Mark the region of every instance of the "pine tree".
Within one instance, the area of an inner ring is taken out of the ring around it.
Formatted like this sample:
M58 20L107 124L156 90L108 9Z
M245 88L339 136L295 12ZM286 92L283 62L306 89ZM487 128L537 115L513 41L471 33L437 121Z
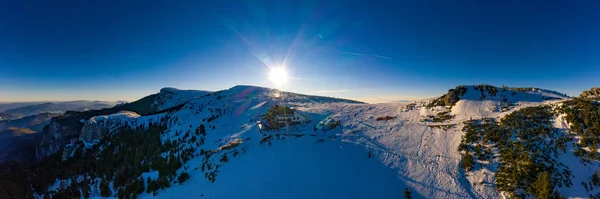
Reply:
M223 154L222 159L221 157L220 162L225 163L229 162L228 161L228 157L227 154Z
M155 190L155 184L153 180L149 177L148 176L147 183L148 184L147 187L146 193L153 193Z
M466 171L471 171L475 163L472 156L470 154L468 149L467 151L463 158L461 162L462 167L465 168Z
M407 187L406 189L405 187L404 194L405 199L411 199L412 198L411 194L412 194Z
M533 184L532 182L532 187L534 191L535 196L539 199L550 199L554 194L553 185L550 178L550 174L548 172L544 171L538 175L537 179Z
M100 195L103 197L110 197L111 195L112 194L110 189L109 186L108 182L103 178L100 184L100 193L101 191Z
M200 134L203 134L201 135L206 136L206 132L205 127L202 123L200 126Z
M178 178L178 182L181 184L186 181L186 180L190 178L189 174L187 172L184 172L180 173L180 174Z
M170 183L168 179L166 178L168 177L163 177L159 178L159 179L161 186L160 185L161 189L168 188L170 187Z
M137 181L136 189L136 193L139 194L143 193L145 189L144 181L142 177L140 177Z
M595 160L597 160L598 159L597 154L598 149L596 141L594 141L596 140L592 141L592 143L590 147L590 151L588 155L590 159Z

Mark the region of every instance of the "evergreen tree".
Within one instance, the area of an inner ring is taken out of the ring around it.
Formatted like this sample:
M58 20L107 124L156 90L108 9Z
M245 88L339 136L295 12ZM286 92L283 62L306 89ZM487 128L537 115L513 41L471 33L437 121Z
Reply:
M142 177L141 177L137 180L136 189L136 194L134 194L134 195L143 193L145 189L144 181Z
M108 182L103 178L100 184L100 195L103 197L110 197L112 194L110 189L109 186Z
M186 181L186 180L190 178L189 174L187 172L184 172L180 173L180 174L178 178L179 183L181 184Z
M554 194L553 185L551 181L550 175L548 172L544 171L538 175L537 179L533 184L532 182L532 187L534 190L534 195L539 199L551 199Z
M89 198L90 196L90 188L88 180L86 179L83 184L81 190L82 191L84 195L82 196L85 198Z
M465 155L464 155L462 160L461 163L462 167L467 171L471 171L475 163L475 160L474 162L473 158L469 152L469 150L468 149Z
M203 134L201 135L206 136L206 132L205 127L202 123L200 126L200 134Z
M411 194L412 194L407 187L406 189L405 187L404 194L405 199L411 199L412 198Z
M589 158L594 160L598 160L597 154L598 148L595 140L594 140L591 145L590 147Z
M229 162L228 161L228 157L227 154L223 154L222 159L221 157L220 162L225 163Z
M154 193L156 189L155 186L156 186L153 180L149 177L148 176L147 183L148 185L147 186L146 193Z

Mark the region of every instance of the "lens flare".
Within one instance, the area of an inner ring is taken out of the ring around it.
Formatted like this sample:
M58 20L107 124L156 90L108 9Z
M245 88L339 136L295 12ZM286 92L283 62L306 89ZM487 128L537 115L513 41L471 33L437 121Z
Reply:
M277 86L281 86L287 82L289 78L286 70L282 67L274 67L270 69L269 76L270 81L276 85Z

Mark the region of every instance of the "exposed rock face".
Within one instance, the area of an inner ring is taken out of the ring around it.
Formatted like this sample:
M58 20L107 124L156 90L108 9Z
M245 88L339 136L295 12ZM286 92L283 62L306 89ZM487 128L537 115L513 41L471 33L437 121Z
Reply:
M141 117L140 115L134 112L128 111L122 111L116 114L96 116L89 119L90 120L85 121L80 134L79 133L78 141L82 141L88 143L96 143L106 135L121 127L126 124L131 124L135 118ZM77 150L80 145L76 144L73 139L70 144L64 145L62 156L62 160L65 160L72 156L74 151Z
M98 110L78 111L67 111L61 116L55 117L50 120L40 133L34 135L37 136L25 145L21 144L17 145L15 143L11 151L27 151L26 155L19 155L31 157L27 159L39 160L56 153L60 151L68 144L78 139L87 140L91 140L101 138L104 133L110 131L108 124L100 123L101 117L108 118L108 115L128 115L134 117L140 116L137 113L144 115L156 114L156 107L162 103L156 103L158 94L152 94L134 102L122 104L118 106ZM136 111L132 114L119 114L118 112L123 110ZM23 159L9 154L3 159ZM89 119L96 117L97 125L93 122L89 122ZM163 91L172 95L174 94L167 89ZM182 103L187 102L188 98L182 98ZM177 105L179 101L173 104Z
M600 97L600 88L598 87L594 87L589 90L583 91L581 95L581 97Z
M100 124L98 124L98 122L92 118L88 121L87 121L83 127L80 135L79 140L86 141L96 140L97 139L101 139L104 134L106 133L107 129L107 128Z
M70 149L65 148L66 145L76 140L89 141L101 139L103 135L113 130L122 124L132 122L131 118L139 117L138 113L142 115L150 115L182 105L192 99L212 93L208 91L182 90L171 88L163 88L159 93L148 96L131 103L126 103L115 107L98 110L84 111L66 111L64 115L53 118L33 140L27 142L34 144L20 145L14 145L12 151L27 151L26 155L19 155L30 157L29 159L41 160L64 149L65 151ZM19 157L7 157L6 159L23 159ZM0 127L4 126L0 122ZM9 153L8 156L14 156ZM129 111L123 112L125 110Z
M54 118L46 127L43 132L40 144L36 150L36 159L40 160L61 150L66 143L71 139L77 138L79 131L76 126L62 125Z
M134 112L130 111L122 111L117 114L97 116L93 117L86 121L80 133L79 140L84 141L89 141L102 139L104 135L121 126L125 124L131 123L134 118L140 117L140 115Z
M71 119L67 121L59 122L55 117L44 130L41 142L39 146L36 150L36 159L40 160L48 156L58 152L67 144L77 139L84 141L88 141L101 139L103 135L120 125L115 124L122 124L128 122L132 118L140 117L137 113L129 111L122 111L118 113L110 115L95 116L84 122L83 124L81 120Z
M48 132L55 137L55 138L59 136L59 133L58 133L61 128L61 125L57 122L54 120L52 120L50 124L49 124L47 128L48 128Z

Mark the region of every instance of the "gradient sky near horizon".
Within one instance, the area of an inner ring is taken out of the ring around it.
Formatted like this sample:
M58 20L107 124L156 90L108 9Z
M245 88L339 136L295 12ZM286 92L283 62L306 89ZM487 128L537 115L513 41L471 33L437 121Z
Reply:
M275 1L0 1L0 101L84 100L135 100L166 87L217 91L241 84L272 87L267 74L270 66L285 65L292 79L281 89L294 92L347 98L376 102L434 97L460 84L486 84L544 88L575 95L600 83L600 1L594 0L502 0L432 1L428 0L366 1L327 0L323 1Z

